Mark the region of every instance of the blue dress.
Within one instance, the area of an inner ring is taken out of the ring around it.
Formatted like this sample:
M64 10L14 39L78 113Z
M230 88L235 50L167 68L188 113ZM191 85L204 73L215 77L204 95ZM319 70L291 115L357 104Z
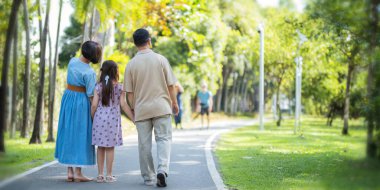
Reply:
M179 109L178 115L175 115L174 117L176 126L177 124L181 124L182 120L183 105L182 100L182 92L178 92L177 95L177 101Z
M83 167L93 165L95 165L95 149L92 143L92 125L90 99L88 98L93 96L96 82L96 75L93 69L88 64L84 63L78 58L72 58L69 63L68 67L67 84L75 86L81 86L86 88L86 93L73 91L66 89L62 98L59 119L55 153L55 157L59 163L72 167Z

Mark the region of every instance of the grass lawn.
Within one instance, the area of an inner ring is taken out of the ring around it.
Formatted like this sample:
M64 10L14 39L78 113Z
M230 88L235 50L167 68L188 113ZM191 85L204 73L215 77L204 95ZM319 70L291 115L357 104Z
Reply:
M45 132L43 137L41 137L43 144L35 144L29 145L30 138L23 139L19 137L19 133L17 133L15 139L9 139L9 134L6 133L5 136L6 154L0 154L0 181L8 177L21 173L30 169L41 165L54 160L55 143L49 143L45 142L47 138L47 132ZM122 117L123 136L133 133L136 129L132 124L126 117ZM56 135L56 128L55 133Z
M341 131L342 121L335 121L333 127L326 127L324 118L312 117L303 118L302 125L302 133L295 135L293 133L294 121L290 120L283 122L283 127L276 127L274 121L265 125L265 131L259 131L257 126L252 126L238 129L232 132L223 135L217 145L216 154L225 184L231 189L247 190L256 189L380 189L380 161L376 160L369 160L365 159L365 150L366 130L363 126L363 121L357 120L350 122L349 136L342 136Z
M55 143L45 143L46 137L45 135L40 139L44 142L41 144L35 144L29 145L29 138L25 139L19 138L19 134L17 132L16 137L18 138L12 139L5 138L6 146L6 153L0 156L0 166L1 170L0 175L0 180L5 178L25 171L29 169L43 164L50 161L54 160ZM5 137L9 136L6 132Z
M222 112L212 112L209 117L210 119L210 125L214 122L239 120L246 119L252 119L253 116L254 118L254 114L252 113L246 114L238 113L235 115L229 115ZM183 119L183 120L182 124L184 128L190 128L197 127L201 126L201 117L200 113L194 112L190 115L190 118ZM207 117L208 116L204 115L204 126L208 125L207 124ZM174 119L173 122L173 127L175 127L174 123Z

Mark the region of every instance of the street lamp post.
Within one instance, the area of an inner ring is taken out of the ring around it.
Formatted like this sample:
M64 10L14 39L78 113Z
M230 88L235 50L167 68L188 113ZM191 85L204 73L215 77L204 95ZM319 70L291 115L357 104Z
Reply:
M295 58L296 66L296 99L295 107L296 105L295 114L295 126L294 133L297 133L298 130L300 125L301 109L302 104L301 103L301 96L302 78L302 56L300 56Z
M298 48L297 53L299 56L295 58L296 66L296 89L296 93L295 94L296 96L295 101L296 99L295 107L296 105L295 112L295 123L294 134L296 134L300 127L301 110L302 108L301 100L302 80L302 69L303 59L301 55L300 54L300 49L302 44L308 39L298 30L296 31L298 35L300 40Z
M259 91L259 111L260 119L259 117L260 130L264 130L264 88L264 27L262 23L259 25L257 29L260 35L260 57L259 61L260 69Z

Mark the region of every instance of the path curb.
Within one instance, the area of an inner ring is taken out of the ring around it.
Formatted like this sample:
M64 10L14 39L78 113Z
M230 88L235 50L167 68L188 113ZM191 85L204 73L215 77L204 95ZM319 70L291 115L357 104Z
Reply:
M228 129L230 130L223 130L216 133L210 136L207 140L205 146L205 152L207 164L208 169L211 176L218 190L226 190L226 187L216 167L213 156L212 152L213 148L213 143L216 137L223 133L224 133L229 131L233 129Z
M239 127L236 127L219 131L210 136L207 140L205 146L205 152L207 164L208 169L213 180L218 190L226 190L228 189L224 183L218 170L215 163L214 157L212 152L215 145L215 143L220 139L217 139L221 134L226 133L239 128L245 127L256 124L258 122L255 118L255 120L248 121L241 123Z

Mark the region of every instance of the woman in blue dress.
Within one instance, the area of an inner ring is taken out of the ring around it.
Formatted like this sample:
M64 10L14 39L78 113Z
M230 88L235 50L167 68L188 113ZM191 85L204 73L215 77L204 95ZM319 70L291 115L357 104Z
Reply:
M178 115L175 115L174 117L175 123L175 127L177 130L178 124L182 130L183 129L182 124L183 105L182 100L182 93L184 92L184 88L182 86L178 81L175 85L175 88L177 96L176 95L177 99L177 102L179 107L179 111Z
M89 64L91 62L95 64L100 61L102 53L102 49L100 45L93 41L88 41L83 43L81 49L82 56L79 58L72 58L69 63L67 77L67 88L64 93L62 98L59 118L55 156L58 162L68 167L68 171L67 182L86 182L92 180L83 175L81 169L83 167L95 165L95 150L92 144L92 121L90 109L90 102L93 96L96 82L96 74Z

